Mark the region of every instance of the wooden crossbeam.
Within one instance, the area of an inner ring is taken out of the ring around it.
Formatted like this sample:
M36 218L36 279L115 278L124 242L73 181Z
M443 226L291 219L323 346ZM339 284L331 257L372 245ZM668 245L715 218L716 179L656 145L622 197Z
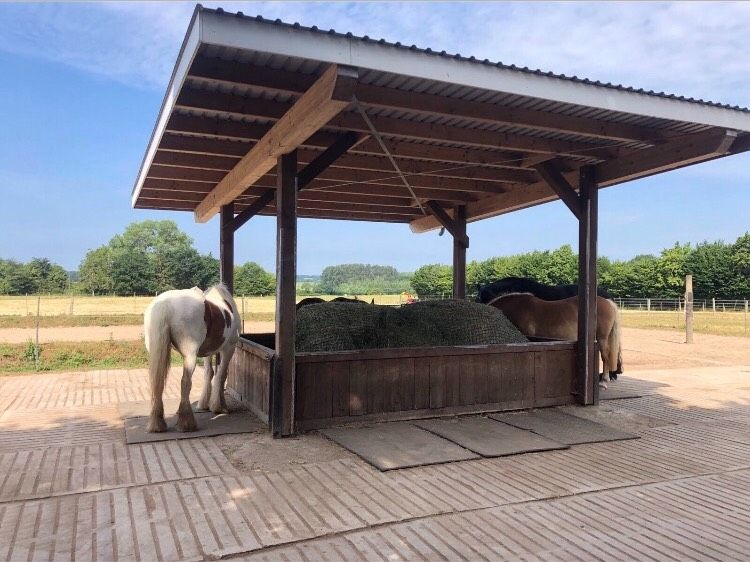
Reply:
M233 200L276 165L278 157L291 151L322 127L350 103L357 76L355 71L332 65L323 74L284 114L258 142L217 185L196 208L195 217L198 222L205 222L215 214L223 204Z
M737 136L736 132L723 129L714 129L687 136L653 148L637 151L612 161L595 165L595 173L599 187L605 187L625 182L715 158L731 152ZM467 219L473 221L498 215L556 199L556 194L550 193L549 185L543 180L538 183L510 188L507 193L485 198L467 205ZM433 216L416 218L410 225L413 232L425 232L440 227L441 223ZM577 181L579 170L561 173L568 183Z
M578 194L567 180L551 162L544 162L533 166L542 178L553 190L573 213L576 217L580 219L581 213L581 203Z
M187 144L186 138L192 138L192 146L201 142L206 143L206 153L215 154L237 154L236 145L261 138L271 128L267 126L204 116L186 115L172 115L167 123L165 137L159 147L166 148L176 144L178 148ZM490 167L523 167L524 153L513 151L502 151L495 147L483 147L479 148L430 145L403 140L388 140L387 145L396 158L406 158L422 160L478 165ZM336 138L333 133L319 132L306 139L302 147L325 148ZM382 156L382 150L374 139L362 142L354 152ZM184 136L199 134L206 138ZM251 146L238 154L243 156ZM551 158L556 155L547 155L545 159ZM220 152L225 149L229 152Z
M348 133L341 136L341 138L309 164L302 170L297 173L297 191L302 190L306 186L320 173L351 147L361 140L361 135L354 133ZM267 189L254 202L232 221L231 227L234 231L238 229L254 216L261 212L270 202L274 200L276 193L273 189Z
M581 142L535 137L520 134L431 123L380 116L372 116L372 123L381 134L421 140L439 140L472 146L498 148L538 153L547 153L563 155L596 155L606 160L616 154L616 149L599 147L595 144ZM180 93L175 106L177 109L210 111L229 117L252 117L272 120L281 118L292 107L292 102L247 98L228 93L186 88ZM357 131L365 133L370 132L360 116L352 112L338 114L327 123L326 128Z
M524 126L544 131L570 133L611 140L651 142L659 139L659 133L650 128L619 123L612 123L530 109L506 107L490 103L465 100L416 92L411 92L369 84L357 84L356 95L361 103L375 107L394 108L439 116L463 117L482 122ZM258 89L297 94L303 92L309 85L311 79L297 73L199 56L193 63L189 75L202 79L234 86L248 86Z
M468 248L469 244L469 239L465 232L465 227L462 229L460 224L459 224L438 204L434 201L428 201L425 205L436 219L445 229L449 231L456 241L461 244L464 248Z

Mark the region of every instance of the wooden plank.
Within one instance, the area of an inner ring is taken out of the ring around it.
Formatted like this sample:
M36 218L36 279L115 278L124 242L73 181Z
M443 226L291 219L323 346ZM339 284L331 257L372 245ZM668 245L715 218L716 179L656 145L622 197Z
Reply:
M336 362L325 366L330 373L331 385L331 409L333 417L344 416L349 415L350 409L350 367L351 363L345 362Z
M379 116L371 116L373 126L384 135L423 140L436 140L464 144L469 146L498 148L506 150L567 155L596 155L607 159L617 152L613 148L585 142L550 139L484 129L476 129ZM175 105L177 109L210 111L228 117L253 117L271 120L279 120L297 103L305 98L305 94L295 103L239 96L229 93L193 89L188 87L183 89ZM324 124L327 130L336 129L369 133L369 129L358 114L353 112L339 113L340 109ZM292 146L297 146L313 133L315 129Z
M273 392L272 430L275 437L290 435L294 432L295 378L295 362L296 280L297 242L296 175L297 169L296 152L279 157L278 172L279 184L277 190L277 269L276 334L275 349L277 354Z
M234 216L234 203L231 202L221 207L220 220L220 276L221 282L225 284L231 293L233 293L234 267L234 230L231 226Z
M439 359L448 356L481 355L512 354L522 354L532 351L565 350L575 349L575 342L563 341L546 341L511 344L480 345L472 346L449 346L371 349L331 352L305 352L297 353L296 357L297 363L310 362L353 361L382 360L407 357L420 358L434 357Z
M381 366L381 370L383 378L384 411L399 411L403 409L401 403L400 372L401 362L407 360L401 359L395 359L384 362Z
M360 416L366 413L365 408L365 404L367 392L367 362L363 361L352 361L345 363L349 365L349 412L350 416Z
M277 193L272 189L266 189L248 206L243 209L232 221L230 227L233 231L237 230L253 217L260 213L269 203L275 199Z
M579 281L578 296L578 337L577 360L577 383L576 387L577 397L581 404L590 405L598 403L598 360L596 356L597 296L597 271L598 189L594 168L586 166L581 169L579 188L581 204L581 215L579 221L579 260L578 277Z
M351 101L352 88L356 80L356 73L333 65L326 70L313 86L294 103L263 137L221 181L196 209L195 215L198 222L205 222L219 210L220 206L232 200L254 183L274 166L278 157L296 147L327 123Z
M466 100L424 93L407 91L370 84L357 84L356 95L361 103L375 107L395 108L428 114L455 117L459 116L482 122L507 124L534 128L544 131L569 133L613 140L649 142L659 137L659 133L649 128L618 123L612 123L530 109L507 107L491 103ZM200 56L196 58L190 70L190 75L232 86L243 85L278 92L299 94L310 85L311 78L298 73Z
M461 363L462 359L458 357L452 356L443 358L445 370L445 406L457 406L462 405L461 398Z
M367 414L380 413L385 412L386 402L386 394L390 397L390 393L385 384L386 378L382 365L386 362L371 362L366 363L366 385L365 408Z
M295 376L297 380L296 389L299 394L295 397L295 406L300 406L300 411L295 410L295 419L303 420L308 419L324 419L333 417L333 396L332 371L327 365L317 364L305 364L298 366Z
M424 358L413 358L414 374L413 409L419 410L430 407L430 361Z
M314 159L298 172L298 178L297 189L302 190L352 147L362 139L362 135L352 132L346 132L339 139Z
M411 410L415 408L415 361L412 357L398 360L398 381L397 385L399 410Z
M519 407L532 407L534 400L534 368L533 355L529 353L519 353L501 357L502 367L502 402L506 402L515 404Z
M428 361L429 363L429 408L432 409L442 408L446 406L446 371L445 364L442 358L436 357L429 357Z
M468 238L464 232L461 232L461 225L452 217L438 204L434 201L428 201L424 204L430 212L451 235L467 248L469 243Z

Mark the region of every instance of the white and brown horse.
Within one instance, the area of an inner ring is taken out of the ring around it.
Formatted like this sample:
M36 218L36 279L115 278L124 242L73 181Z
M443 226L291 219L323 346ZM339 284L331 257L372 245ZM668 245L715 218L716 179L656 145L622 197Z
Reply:
M185 358L181 383L181 399L178 411L177 428L181 431L195 431L197 427L189 397L192 384L192 377L198 357L204 357L205 373L204 388L198 404L199 409L210 410L215 413L227 413L224 391L227 369L239 337L240 325L240 316L231 294L224 285L220 284L211 287L204 292L197 287L187 290L172 290L161 294L150 303L145 312L144 319L145 346L148 352L151 395L151 410L147 432L164 432L167 428L165 420L162 396L170 362L171 348L175 348ZM217 372L215 376L211 360L216 355Z
M529 293L511 293L493 299L488 304L501 310L510 321L526 336L558 339L575 341L578 337L578 296L552 301L541 299ZM613 301L599 296L597 300L597 324L596 337L599 345L603 366L602 379L605 383L610 381L610 375L615 376L622 372L622 363L620 321L617 307Z

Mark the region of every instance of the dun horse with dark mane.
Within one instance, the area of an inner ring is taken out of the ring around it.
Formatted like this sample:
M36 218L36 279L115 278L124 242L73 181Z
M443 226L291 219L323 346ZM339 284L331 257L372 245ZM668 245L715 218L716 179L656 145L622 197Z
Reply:
M526 337L540 337L575 341L578 336L578 296L551 301L541 299L529 293L511 293L496 298L488 303L502 311L519 329ZM601 380L606 383L622 372L621 335L618 311L614 301L601 297L597 297L597 329L596 336L600 351L603 365Z

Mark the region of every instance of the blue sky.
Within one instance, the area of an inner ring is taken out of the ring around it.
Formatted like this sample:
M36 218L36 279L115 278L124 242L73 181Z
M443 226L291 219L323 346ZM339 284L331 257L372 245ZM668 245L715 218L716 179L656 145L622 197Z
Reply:
M133 211L128 198L194 3L171 3L41 4L0 4L0 194L0 257L24 260L43 255L74 270L87 250L104 243L134 220L172 218L195 239L198 250L218 253L218 222L196 225L190 213ZM212 6L360 34L537 68L750 107L750 58L744 55L750 30L750 3L390 3L208 3ZM655 252L674 243L721 239L732 241L750 228L750 155L741 155L601 191L599 253L618 259ZM299 272L316 274L326 265L351 262L390 264L408 272L425 263L451 262L450 236L410 234L409 226L302 220L299 227ZM553 203L469 225L469 260L577 243L576 224L561 203ZM272 270L274 262L275 220L261 217L247 223L236 236L236 262L254 260Z

